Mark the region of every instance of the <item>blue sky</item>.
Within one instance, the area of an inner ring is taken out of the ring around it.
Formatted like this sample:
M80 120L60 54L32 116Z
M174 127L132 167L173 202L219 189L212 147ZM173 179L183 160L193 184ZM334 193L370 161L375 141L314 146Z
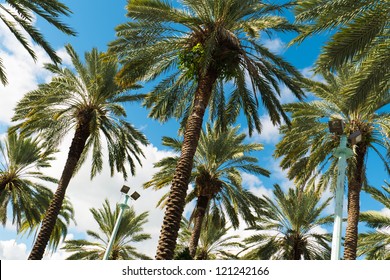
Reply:
M68 43L72 44L80 56L95 47L102 51L107 50L107 43L115 39L115 26L126 21L125 0L117 0L73 1L67 0L63 1L73 12L72 17L63 19L78 32L78 37L70 37L63 35L47 24L38 19L36 25L64 58L65 66L68 61L64 55L63 46ZM161 144L161 136L168 136L175 137L178 125L174 119L163 124L147 118L147 110L136 104L127 106L129 121L142 130L151 142L150 146L145 149L146 158L143 163L143 167L137 169L137 175L126 182L131 188L141 193L141 198L133 204L137 211L150 211L149 223L145 228L145 232L151 233L153 237L142 249L146 253L152 257L155 253L156 243L162 219L163 212L153 207L162 194L144 190L140 187L155 171L152 167L153 163L170 154ZM50 80L50 75L42 69L42 63L48 61L46 56L37 48L39 61L35 64L23 50L17 47L9 34L1 26L0 31L0 53L2 58L6 55L5 64L9 73L10 83L7 87L0 89L0 133L3 133L9 124L13 106L22 97L23 93L33 89L40 82ZM95 230L92 217L88 211L90 207L100 207L106 197L114 203L122 199L118 189L124 183L120 175L110 179L107 169L93 181L89 180L88 167L81 169L78 175L72 180L68 191L68 195L75 206L77 225L71 225L69 238L85 238L85 229L91 229ZM291 185L285 177L285 173L278 168L278 162L272 158L274 146L280 138L277 128L273 127L262 110L264 130L263 135L255 135L247 141L256 141L264 144L265 150L256 154L259 158L262 166L270 170L272 174L270 179L244 174L244 182L247 187L258 194L271 194L273 184L278 183L287 188ZM264 38L262 42L275 52L282 54L284 58L303 72L306 76L311 76L310 70L319 53L321 47L328 37L326 34L308 40L298 46L285 47L294 34L279 34L271 38ZM16 236L14 227L8 223L5 229L0 228L0 259L11 259L26 258L32 242L32 238ZM377 157L371 154L367 162L369 183L374 186L378 187L383 184L383 180L388 178ZM66 156L70 139L70 135L61 146L62 152L57 155L57 160L49 171L50 175L59 176ZM362 194L361 210L375 209L380 211L383 207L376 203L366 195ZM63 252L58 252L49 258L62 259L67 255ZM288 94L283 97L285 102L293 100ZM242 131L247 128L243 119L241 125ZM151 87L147 85L140 92L145 92ZM331 206L328 211L332 211Z

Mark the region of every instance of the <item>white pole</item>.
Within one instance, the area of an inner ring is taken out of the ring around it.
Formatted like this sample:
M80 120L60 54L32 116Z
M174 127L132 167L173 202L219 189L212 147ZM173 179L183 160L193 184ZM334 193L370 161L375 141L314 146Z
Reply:
M347 137L344 135L342 135L340 141L339 147L334 151L334 156L338 157L338 167L337 184L335 198L335 209L334 226L332 240L331 256L331 260L339 260L341 252L341 237L343 213L344 184L345 180L345 172L347 164L347 159L353 155L352 149L347 148Z
M124 210L130 207L127 204L129 197L130 196L126 194L124 203L121 203L120 205L120 209L119 214L112 233L110 239L109 244L108 242L107 248L103 257L103 260L108 260L110 254L112 249L113 244L115 240L120 224L123 214Z

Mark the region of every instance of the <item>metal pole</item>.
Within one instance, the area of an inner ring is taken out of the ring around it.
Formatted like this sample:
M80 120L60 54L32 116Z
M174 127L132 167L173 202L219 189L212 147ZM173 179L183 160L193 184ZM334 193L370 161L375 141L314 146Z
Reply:
M130 207L127 204L129 197L130 196L126 194L124 203L121 203L120 205L120 209L119 214L112 233L110 239L109 244L108 242L107 248L103 257L103 260L108 260L110 254L112 249L113 244L115 240L120 224L123 214L124 210Z
M337 184L335 198L335 211L334 226L332 240L331 256L331 260L339 260L341 252L341 237L342 225L343 203L344 191L345 173L347 162L346 160L354 154L351 149L347 148L347 137L344 135L342 135L340 141L339 147L334 151L334 156L338 157L338 169Z

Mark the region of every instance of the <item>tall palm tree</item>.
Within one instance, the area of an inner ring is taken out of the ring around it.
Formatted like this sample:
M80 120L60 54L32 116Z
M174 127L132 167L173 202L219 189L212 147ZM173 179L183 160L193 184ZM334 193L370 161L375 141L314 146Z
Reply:
M39 30L34 27L35 15L36 15L45 20L59 30L68 35L76 35L75 31L61 21L61 17L70 15L71 11L66 5L59 1L55 0L48 1L42 0L31 0L27 1L23 0L5 0L5 3L0 3L0 19L35 61L37 56L23 33L26 32L32 40L44 49L54 63L60 63L61 60ZM7 84L7 80L5 68L0 57L0 80L4 85Z
M237 239L240 235L229 235L231 227L226 227L224 223L215 223L211 217L207 217L203 222L204 229L201 233L196 255L192 258L200 260L223 259L238 259L237 255L233 252L243 248L243 246ZM181 230L179 233L177 252L185 252L189 246L193 230L189 221L183 217L181 224Z
M333 220L332 216L321 216L324 209L329 205L330 198L320 203L321 193L313 189L307 190L303 190L298 188L290 189L286 193L276 184L273 193L275 197L275 201L267 196L260 197L258 220L256 226L247 228L259 232L243 240L248 244L247 250L251 250L242 257L244 259L261 259L265 260L274 259L299 260L303 257L305 260L320 259L330 259L330 250L329 243L331 238L330 234L318 232L317 227L331 223Z
M360 71L355 72L354 78L349 81L351 85L348 92L353 95L352 101L358 102L367 97L370 92L375 89L377 93L388 94L390 87L390 56L389 52L390 44L390 9L388 1L380 0L335 0L331 1L315 0L305 0L299 2L295 9L297 22L305 25L300 35L294 41L301 41L308 36L313 35L325 30L337 30L321 53L317 62L317 69L322 70L337 69L347 62L354 60L360 62Z
M358 256L365 256L366 259L373 260L390 260L390 216L382 212L374 211L361 212L360 221L366 222L368 227L375 229L375 231L370 231L366 233L359 234L358 247ZM365 191L369 193L373 198L384 205L388 209L390 209L390 184L386 182L387 186L383 186L383 191L370 187L365 188Z
M240 171L247 172L258 175L269 176L270 172L262 168L257 165L258 159L250 155L251 152L262 150L264 146L254 143L249 144L243 143L246 137L245 133L238 133L239 127L229 127L224 131L218 131L216 125L212 126L208 124L205 131L202 131L199 141L197 150L194 157L194 161L191 173L190 182L194 184L194 188L188 193L187 202L188 203L196 198L196 205L192 213L191 220L194 226L189 247L190 255L194 258L197 248L198 241L203 227L203 219L210 213L211 219L215 221L222 218L223 220L226 213L233 227L238 229L239 223L239 216L242 216L244 220L250 224L254 222L254 217L251 212L251 206L256 204L256 197L242 187L242 177ZM175 157L167 157L156 163L154 167L159 167L162 169L154 175L150 181L143 185L147 188L152 187L159 189L168 186L172 183L174 171L180 157ZM163 144L172 148L179 153L183 144L181 141L166 137L163 140ZM162 199L166 199L165 195Z
M294 103L285 105L285 109L292 114L292 125L290 129L286 127L281 130L284 136L276 148L275 155L283 158L281 162L282 168L289 169L289 178L298 180L300 185L311 176L315 176L322 172L322 180L325 187L329 181L335 188L337 175L336 168L338 159L332 156L333 150L339 145L340 137L331 135L327 129L328 125L326 121L332 119L342 119L345 123L345 134L349 135L358 130L362 133L362 142L350 146L354 151L353 157L349 159L347 172L348 182L348 213L347 226L344 247L344 259L356 259L356 254L360 205L360 192L363 186L367 184L366 177L366 161L369 151L376 152L383 161L386 170L390 173L390 164L383 152L390 149L390 114L380 110L390 102L390 97L372 92L369 98L360 102L358 107L352 106L347 102L350 97L343 92L344 87L349 85L350 78L354 76L354 71L359 71L352 67L347 67L339 70L337 74L323 73L327 84L311 81L306 81L306 88L321 99L305 103Z
M117 205L115 209L111 209L109 201L106 199L102 208L98 209L93 208L89 210L98 224L100 233L94 231L88 230L86 234L99 242L93 242L82 239L65 241L65 245L62 249L68 252L75 252L66 259L71 260L101 260L104 255L117 219L119 214L119 205ZM112 249L109 259L112 260L150 259L150 257L138 252L133 243L141 242L151 238L150 234L143 233L143 225L147 222L148 212L144 212L137 216L132 206L124 212Z
M91 178L101 171L103 167L103 159L102 146L105 140L107 145L108 159L112 176L117 171L122 173L127 179L127 162L133 175L135 171L135 162L141 163L139 156L143 154L139 144L147 145L147 139L129 123L125 120L126 112L120 103L140 100L141 95L132 95L116 84L114 79L117 72L117 63L113 60L106 59L95 49L85 55L85 63L84 65L71 46L67 45L66 48L76 72L51 64L45 67L55 75L51 82L39 85L38 89L29 92L17 105L13 121L21 121L16 127L25 133L39 132L49 145L55 146L70 132L74 133L66 162L53 199L47 211L29 259L41 259L48 241L52 232L65 195L66 190L72 177L84 162L89 152L92 151L92 159Z
M52 233L49 240L48 244L48 248L49 252L55 252L57 249L60 243L64 241L68 233L68 227L72 221L76 225L76 221L74 217L74 211L73 206L69 200L70 199L65 198ZM21 225L18 231L22 235L26 234L29 236L34 234L34 241L36 237L42 221L44 217L44 213L42 213L40 221L34 221L34 225L29 223L28 222L23 215ZM51 195L49 199L44 202L44 208L47 209L50 203L51 199L53 195Z
M248 121L249 133L262 130L258 110L259 98L269 114L273 123L277 124L284 120L288 121L277 97L280 95L279 82L286 85L300 99L304 94L294 80L302 75L291 65L270 51L260 43L260 37L275 31L295 31L296 27L276 13L291 5L270 5L256 0L190 0L182 1L182 7L178 8L166 1L156 0L128 1L127 16L132 20L117 27L117 40L110 44L110 51L115 54L123 65L119 78L125 85L139 78L149 81L163 74L169 74L147 96L145 102L146 107L151 108L150 116L163 122L172 117L182 119L184 130L184 141L172 184L161 231L156 257L158 259L172 259L181 218L184 209L186 193L191 174L192 164L202 127L205 111L209 106L211 118L219 116L219 124L223 125L236 119L242 108ZM223 88L228 82L232 90L227 101Z
M38 138L29 138L9 131L4 141L0 141L0 218L3 225L6 223L8 214L7 207L11 205L13 218L11 223L15 224L19 229L23 220L30 226L37 223L41 220L41 216L47 208L47 205L53 195L50 189L40 184L39 181L56 183L57 180L42 173L39 169L50 167L50 161L54 159L53 155L56 151L52 149L43 148Z

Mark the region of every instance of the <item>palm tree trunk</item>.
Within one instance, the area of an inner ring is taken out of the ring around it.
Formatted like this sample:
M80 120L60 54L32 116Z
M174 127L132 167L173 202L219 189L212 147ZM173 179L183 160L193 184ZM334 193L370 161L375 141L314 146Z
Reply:
M210 199L208 196L199 196L197 200L197 205L196 205L194 221L194 225L189 245L190 256L194 259L196 252L201 232L202 228L203 221L205 216L206 210L208 206Z
M41 228L28 259L31 260L38 260L42 259L47 245L53 230L64 199L66 190L72 177L85 146L85 144L90 134L89 128L88 124L90 120L84 120L78 125L70 147L67 160L60 180L56 191L43 219Z
M161 230L156 255L156 259L161 260L169 260L173 259L182 214L183 214L187 190L193 163L193 159L195 154L202 127L204 114L207 107L214 84L217 78L217 72L210 68L205 74L199 77L198 86L195 94L194 107L187 121L181 153L173 178L172 183Z
M359 218L360 212L360 193L362 186L363 181L364 161L367 147L363 145L361 147L357 147L356 164L356 168L353 173L353 177L348 179L348 210L347 225L344 246L344 260L355 260L357 253L358 227Z

